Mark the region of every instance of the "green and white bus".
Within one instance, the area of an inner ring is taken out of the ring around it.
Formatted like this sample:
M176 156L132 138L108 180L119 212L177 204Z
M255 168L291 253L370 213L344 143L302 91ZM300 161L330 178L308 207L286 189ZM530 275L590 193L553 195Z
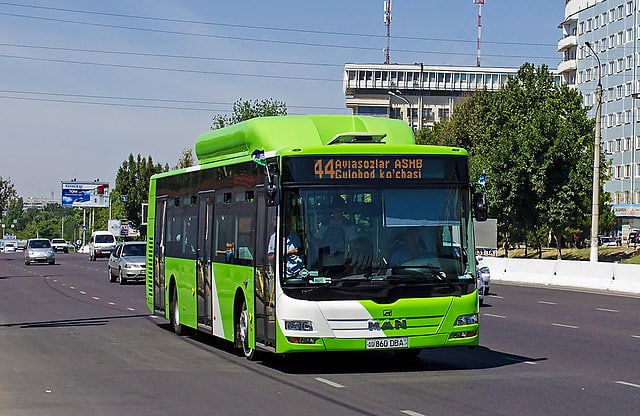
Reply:
M416 145L412 130L402 121L375 117L314 115L257 118L201 135L196 141L197 166L152 176L149 192L146 291L147 305L152 312L169 320L176 334L195 329L233 342L252 360L257 350L278 353L391 349L402 355L416 355L422 348L479 345L478 310L472 219L483 217L483 196L471 192L466 151L459 148Z

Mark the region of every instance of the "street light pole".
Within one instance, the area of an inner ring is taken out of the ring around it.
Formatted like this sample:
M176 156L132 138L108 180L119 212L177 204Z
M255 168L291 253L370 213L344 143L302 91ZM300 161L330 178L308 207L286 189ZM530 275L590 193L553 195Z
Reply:
M409 116L408 117L409 124L413 131L412 114L412 108L410 103L407 98L404 97L399 90L396 90L396 92L389 90L388 93L389 95L393 96L402 100L407 104Z
M592 218L591 235L590 262L598 262L598 238L599 216L599 190L600 182L600 152L601 130L601 112L602 96L601 73L601 64L598 56L588 41L584 43L589 49L598 62L598 84L596 88L596 101L594 151L593 178L592 203Z

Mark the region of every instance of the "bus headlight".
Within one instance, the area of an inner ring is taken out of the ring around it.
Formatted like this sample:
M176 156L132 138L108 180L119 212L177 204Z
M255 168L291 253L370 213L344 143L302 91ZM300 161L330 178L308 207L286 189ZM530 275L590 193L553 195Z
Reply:
M311 321L301 320L298 320L294 321L285 321L285 330L300 331L313 331L313 325Z
M460 316L456 319L455 326L459 326L477 324L478 320L477 318L477 314L473 314L469 315L464 315Z

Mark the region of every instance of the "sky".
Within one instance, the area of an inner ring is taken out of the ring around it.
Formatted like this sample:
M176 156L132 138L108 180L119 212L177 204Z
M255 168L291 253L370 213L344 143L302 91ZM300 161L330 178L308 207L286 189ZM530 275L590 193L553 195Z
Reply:
M197 135L209 131L215 114L229 114L234 100L271 98L286 102L290 114L332 113L347 114L342 86L344 63L383 63L386 31L383 21L383 0L264 1L178 0L96 1L44 0L0 1L0 176L13 182L20 197L60 197L61 181L101 179L114 185L116 171L129 154L151 155L155 161L175 165L184 147L193 149ZM477 9L472 0L394 0L392 10L390 62L432 65L476 65ZM564 0L486 0L482 10L482 66L517 67L526 61L556 69L561 57L556 47L561 34L557 27L564 17Z

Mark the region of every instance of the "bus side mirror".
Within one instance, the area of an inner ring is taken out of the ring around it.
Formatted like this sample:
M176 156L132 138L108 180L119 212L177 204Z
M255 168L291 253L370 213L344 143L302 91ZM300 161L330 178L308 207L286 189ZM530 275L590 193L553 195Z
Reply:
M267 207L276 207L279 203L280 195L280 191L278 183L278 175L274 175L272 176L267 176L265 179L265 201Z
M486 198L484 193L475 193L473 198L474 208L474 216L475 220L479 222L483 222L487 220L487 211Z

